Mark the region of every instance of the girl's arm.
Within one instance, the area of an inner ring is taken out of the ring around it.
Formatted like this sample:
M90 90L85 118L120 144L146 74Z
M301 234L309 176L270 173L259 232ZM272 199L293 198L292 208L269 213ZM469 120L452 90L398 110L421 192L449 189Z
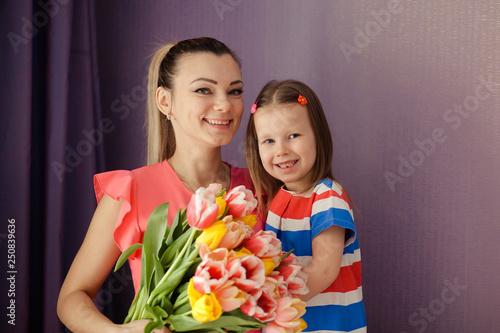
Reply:
M104 194L95 212L84 240L72 264L60 291L57 307L57 312L60 319L72 332L143 332L148 320L137 321L124 325L115 324L101 313L95 306L93 302L101 286L113 267L121 252L115 243L113 237L114 228L119 215L123 200L116 201Z
M308 280L306 284L309 289L309 293L300 297L303 301L307 301L321 292L331 285L336 279L340 270L345 241L345 229L337 226L331 226L318 234L312 241L312 260L310 264L302 270L308 275Z

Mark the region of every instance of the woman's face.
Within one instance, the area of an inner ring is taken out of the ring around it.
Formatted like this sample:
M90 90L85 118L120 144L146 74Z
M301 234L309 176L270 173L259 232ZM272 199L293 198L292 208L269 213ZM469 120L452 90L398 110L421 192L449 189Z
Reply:
M178 61L177 74L173 81L173 90L171 94L171 119L175 134L177 149L187 149L194 147L212 148L221 146L229 143L238 129L243 111L243 84L240 70L233 58L229 55L218 56L208 52L183 55Z

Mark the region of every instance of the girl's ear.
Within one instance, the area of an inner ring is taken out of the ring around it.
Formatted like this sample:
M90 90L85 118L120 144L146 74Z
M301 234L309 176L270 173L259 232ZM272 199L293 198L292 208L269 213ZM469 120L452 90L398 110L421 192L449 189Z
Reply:
M164 114L168 116L170 116L172 112L171 113L172 107L172 94L170 90L165 88L166 87L158 87L157 91L156 92L156 97L157 105L160 111Z

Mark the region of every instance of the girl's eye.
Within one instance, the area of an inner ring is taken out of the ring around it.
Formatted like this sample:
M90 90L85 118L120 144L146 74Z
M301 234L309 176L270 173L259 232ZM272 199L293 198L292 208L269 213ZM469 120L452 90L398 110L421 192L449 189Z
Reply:
M291 139L295 138L300 136L300 134L296 133L292 134L288 137Z
M198 93L205 94L209 94L210 92L211 91L207 88L198 88L200 89L196 89L195 92Z
M275 141L272 139L267 139L262 142L264 143L266 144L267 143L272 143Z
M229 93L229 95L240 95L244 92L243 91L242 89L233 89L235 90L231 90Z

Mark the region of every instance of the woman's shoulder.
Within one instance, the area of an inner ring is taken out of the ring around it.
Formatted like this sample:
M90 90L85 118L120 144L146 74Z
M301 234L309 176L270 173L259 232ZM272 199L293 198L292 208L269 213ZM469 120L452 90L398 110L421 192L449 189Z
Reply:
M154 177L156 174L161 172L163 174L168 173L173 171L166 161L165 161L154 164L142 166L137 168L128 170L126 169L122 169L112 170L96 174L95 176L99 178L100 177L105 177L107 178L112 176L119 177L130 177L135 178L150 177Z
M137 184L146 184L153 183L160 178L163 179L168 178L172 175L173 171L166 161L158 163L144 166L135 169L129 170L122 169L103 172L94 175L94 187L99 201L103 193L109 194L107 190L111 193L116 192L121 192L126 191L131 192Z

